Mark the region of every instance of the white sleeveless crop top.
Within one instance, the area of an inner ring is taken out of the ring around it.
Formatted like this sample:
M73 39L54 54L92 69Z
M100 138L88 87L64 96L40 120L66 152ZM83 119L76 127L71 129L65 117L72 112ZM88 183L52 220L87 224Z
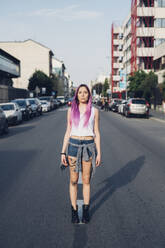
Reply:
M84 125L84 119L85 115L84 114L80 114L80 118L79 125L78 124L77 128L72 120L72 126L70 136L93 136L93 137L95 136L94 131L94 121L95 113L95 109L93 106L91 109L91 113L88 124L85 128Z

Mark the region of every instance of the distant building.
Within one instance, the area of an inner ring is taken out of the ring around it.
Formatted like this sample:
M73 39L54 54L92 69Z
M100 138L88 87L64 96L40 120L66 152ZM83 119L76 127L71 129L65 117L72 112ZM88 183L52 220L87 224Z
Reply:
M162 43L158 46L155 48L154 64L154 68L155 72L158 76L158 81L159 83L163 83L164 79L163 75L165 74L165 42L163 43Z
M1 49L0 50L0 102L7 102L13 99L18 98L25 98L29 96L28 91L24 89L18 89L13 87L13 79L19 78L20 76L20 60L19 60L10 54L5 51Z
M109 75L99 74L97 78L93 81L92 82L92 86L93 86L99 83L104 84L104 83L107 78L109 82Z
M11 79L20 77L20 61L5 51L1 49L0 50L0 85L12 86L12 81Z
M140 70L144 70L145 72L154 71L154 67L157 63L157 71L161 63L160 60L164 63L164 51L165 45L161 44L165 42L165 0L159 0L157 1L153 0L131 0L131 8L129 13L127 17L122 24L118 26L113 23L112 26L112 38L111 36L112 43L111 47L112 55L111 64L112 62L112 92L124 90L120 86L121 81L123 81L123 84L128 85L129 81L129 75L132 75L135 71ZM159 73L157 72L159 79L159 83L162 82L161 76L161 72Z
M69 95L69 87L70 77L68 73L66 72L66 68L63 62L58 59L54 57L52 59L52 73L58 78L58 82L57 89L58 93L57 93L59 96L64 95L62 96L68 97Z
M5 51L9 53L13 56L17 58L21 61L21 73L20 77L13 80L14 82L14 87L28 89L29 79L33 74L36 70L40 70L44 72L49 77L52 73L52 59L53 53L50 49L43 45L37 42L30 39L28 40L22 41L4 42L0 42L0 48L4 49Z

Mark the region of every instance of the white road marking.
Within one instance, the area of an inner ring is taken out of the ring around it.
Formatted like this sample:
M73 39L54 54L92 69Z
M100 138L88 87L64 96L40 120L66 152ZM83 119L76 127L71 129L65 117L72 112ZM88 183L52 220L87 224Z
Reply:
M78 209L78 213L80 221L79 225L80 224L85 224L81 222L82 218L82 207L84 203L84 201L82 200L77 200Z
M153 120L163 123L165 123L165 120L160 119L152 117L149 118L152 120Z
M82 184L82 174L83 173L79 172L79 177L78 184Z
M81 222L82 218L82 207L84 203L84 201L82 200L77 200L78 209L78 213L80 221L79 225L80 224L85 224ZM79 172L79 177L78 184L81 185L82 185L82 174L83 173Z

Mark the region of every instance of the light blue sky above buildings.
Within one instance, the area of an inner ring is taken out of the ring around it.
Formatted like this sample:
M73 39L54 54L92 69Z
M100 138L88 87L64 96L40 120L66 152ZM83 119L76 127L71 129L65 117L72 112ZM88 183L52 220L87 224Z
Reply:
M95 79L100 73L109 74L110 72L110 33L112 21L123 21L130 11L131 0L120 0L116 1L110 0L58 0L16 0L12 1L8 0L1 0L0 28L1 32L0 41L21 41L29 39L29 38L39 42L48 47L52 50L57 58L63 60L74 83L77 84L84 82L88 82Z

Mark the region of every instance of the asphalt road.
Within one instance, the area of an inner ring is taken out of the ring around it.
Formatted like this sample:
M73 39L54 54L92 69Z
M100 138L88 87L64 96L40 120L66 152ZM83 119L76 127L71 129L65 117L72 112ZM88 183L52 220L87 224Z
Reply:
M165 123L149 120L133 118L127 119L110 112L100 112L101 139L102 153L102 165L98 168L92 181L91 204L91 222L87 225L74 225L70 223L71 216L68 190L69 176L68 171L61 172L59 168L60 162L60 153L66 126L66 107L46 114L21 125L10 128L10 134L0 137L0 248L101 248L165 248L165 127Z

